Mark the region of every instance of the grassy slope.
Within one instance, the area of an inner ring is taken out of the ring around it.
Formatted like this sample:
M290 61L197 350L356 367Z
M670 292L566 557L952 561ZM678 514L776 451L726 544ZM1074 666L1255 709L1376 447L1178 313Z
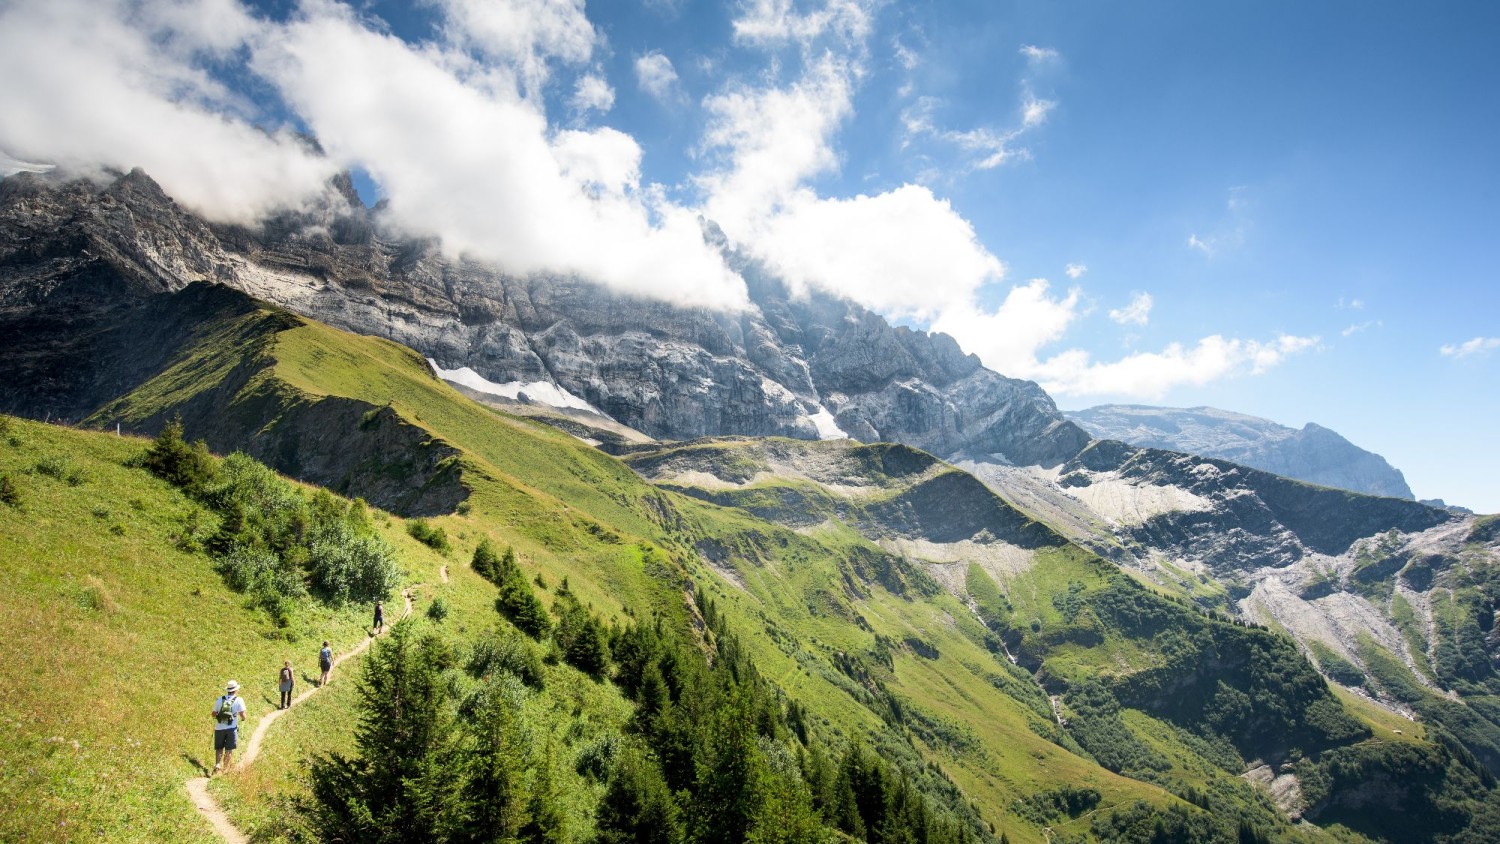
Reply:
M936 643L941 655L936 662L902 656L890 678L892 690L946 721L978 725L978 751L955 751L914 738L931 760L940 764L986 809L983 814L1018 842L1044 839L1040 830L1005 822L1005 810L1015 798L1087 777L1116 801L1167 799L1159 789L1119 777L1041 738L1026 727L1026 709L983 678L994 658L972 640L980 634L952 629L953 618L973 619L950 597L911 602L876 587L848 608L865 616L872 629L866 632L841 614L809 612L809 595L839 600L844 592L828 559L838 556L841 544L864 542L849 536L819 542L738 513L654 490L620 462L548 427L510 417L469 401L443 383L425 375L425 363L407 348L371 338L356 338L323 326L311 324L279 335L274 352L277 374L305 393L346 396L392 407L468 454L466 481L474 488L469 516L436 520L438 524L472 523L502 543L515 544L524 562L553 582L562 577L608 615L661 600L660 587L643 577L633 543L641 538L678 551L698 538L713 535L746 548L745 537L757 538L768 550L732 556L743 591L682 553L677 556L737 623L762 672L829 722L817 727L838 738L881 730L880 719L847 692L847 683L828 665L833 652L869 652L877 632L898 641L917 632ZM680 522L664 527L643 516L642 503L665 496ZM595 522L629 533L619 545L599 540L588 526Z
M122 465L145 447L144 441L11 420L11 444L0 437L0 471L17 480L23 497L22 509L0 505L0 618L5 618L7 655L0 663L0 829L0 838L208 840L208 831L186 799L181 783L212 756L209 708L227 678L239 679L249 708L248 730L276 701L274 685L283 658L307 671L323 637L345 650L365 635L366 608L301 612L290 631L279 631L262 612L244 608L244 599L227 589L205 555L183 553L173 545L189 503L179 492L141 470ZM77 485L35 471L38 462L66 460L65 474L76 473ZM421 558L401 531L393 528L403 561Z
M465 568L469 554L482 535L517 548L523 568L552 584L567 576L575 592L609 619L652 610L682 619L691 613L681 591L684 574L719 602L763 671L812 712L814 730L826 737L862 736L908 744L948 773L1012 841L1041 841L1046 833L1007 814L1013 799L1066 784L1097 787L1106 806L1141 799L1161 805L1176 800L1156 786L1117 776L1046 738L1049 713L1034 686L1020 697L1003 692L1009 668L983 646L984 629L960 601L918 582L899 595L849 576L849 560L879 549L839 524L805 534L650 486L623 464L561 433L474 403L431 376L419 356L401 346L264 311L287 323L247 338L233 354L255 357L269 367L256 377L288 397L340 396L383 407L463 451L464 483L472 488L468 513L433 520L456 539L448 585L437 585L435 554L408 541L394 519L387 529L428 587L421 602L439 592L455 610L446 625L474 632L494 623L493 589ZM347 735L331 736L331 726L348 722L352 699L333 690L271 732L257 768L217 785L237 821L274 839L284 802L304 792L299 762L311 753L347 747ZM1052 671L1106 671L1144 667L1152 658L1128 641L1110 640L1091 648L1069 643L1070 625L1048 599L1074 582L1097 583L1104 573L1097 559L1071 547L1042 551L1030 571L997 586L1010 597L1019 619L1038 618ZM190 371L221 384L230 370L213 348L189 352L167 375L127 396L120 405L142 419L196 396ZM577 711L596 724L619 723L625 706L608 686L591 686L566 669L552 669L544 721L560 728ZM912 725L889 729L867 704L871 684L835 667L852 655L913 714ZM259 639L226 665L245 676L273 676L285 647ZM191 768L181 760L159 775L158 817L180 816L185 803L174 791ZM218 595L243 630L257 623L198 558L200 592ZM196 705L183 708L181 736L158 741L140 759L170 758L191 744ZM190 648L175 638L145 636L142 651L120 655L114 665L153 665L158 651ZM162 525L135 553L170 557L170 516L161 516ZM652 573L642 565L641 542L665 549L676 569ZM696 546L710 538L729 551L713 570L699 562ZM559 738L571 750L588 735ZM4 542L16 540L20 525L4 532ZM210 673L208 698L221 680ZM134 483L156 484L135 470ZM110 638L96 627L86 637ZM202 672L228 671L211 663Z
M981 724L977 749L953 750L914 736L907 738L955 778L1016 841L1042 840L1041 831L1004 821L1011 799L1089 775L1115 798L1162 800L1159 790L1113 775L1043 739L1026 727L1027 708L998 691L984 676L994 659L966 634L946 629L965 610L949 597L911 602L875 587L852 606L829 560L860 539L851 536L811 539L743 515L655 489L618 461L544 425L517 419L470 401L427 373L424 361L404 347L374 338L355 337L312 322L276 334L252 349L273 364L263 375L303 397L339 396L385 406L464 452L464 482L472 488L469 514L433 520L452 534L469 533L451 564L450 600L484 617L494 593L462 566L480 534L516 547L527 573L539 572L551 584L566 576L574 590L606 616L617 619L650 606L681 613L682 598L643 571L637 542L647 541L667 550L734 619L763 672L818 715L813 729L835 738L890 732L830 663L834 652L869 653L878 631L897 641L911 634L935 641L941 655L935 664L902 656L888 678L894 691L942 722ZM252 827L274 816L275 795L295 792L285 772L303 750L289 728L285 751L273 733L256 778L279 778L270 798L247 798L261 787L226 797ZM752 587L743 592L697 562L690 543L708 535L745 547L765 545L735 563ZM141 417L161 410L160 400L187 401L191 392L150 383L122 402ZM809 595L840 605L827 612L809 612ZM850 613L868 615L870 631L851 623ZM805 650L786 643L817 643Z
M984 635L969 609L945 594L922 601L893 600L888 593L878 590L853 606L874 633L899 641L911 635L935 647L942 656L933 662L907 650L898 655L892 672L882 675L893 689L927 712L968 728L956 741L926 745L971 795L1003 807L1017 796L1065 785L1086 785L1102 792L1101 810L1134 798L1160 803L1174 799L1160 788L1115 776L1043 739L1034 717L1014 696L999 694L988 680L1000 672L990 654L976 645ZM1123 676L1161 664L1149 641L1130 638L1099 622L1086 607L1071 622L1053 599L1075 585L1088 593L1104 587L1115 569L1076 545L1037 549L1025 570L994 573L972 563L968 572L968 593L980 605L1003 605L1016 628L1037 630L1024 634L1020 652L1043 662L1047 676L1076 680L1091 676ZM762 460L762 443L718 441L706 446L663 447L640 460L648 466L683 458L677 469L694 468L692 459L709 447L737 478L744 486L696 491L698 496L774 514L776 490L796 487L804 498L836 498L824 486L774 476ZM1237 792L1244 802L1269 803L1232 772L1214 765L1183 742L1179 729L1142 712L1126 709L1125 720L1130 730L1172 763L1163 780L1174 787ZM1372 743L1395 739L1421 741L1421 727L1349 693L1335 694L1347 710L1373 729ZM789 585L796 591L796 578L785 569L758 577L754 561L742 562L736 573L758 599ZM899 485L876 476L879 492L865 493L842 509L857 514L863 502L897 494ZM860 539L855 531L835 521L819 527L817 535ZM1088 825L1082 818L1054 826L1054 831L1084 832ZM1143 583L1151 591L1188 599L1188 593ZM859 650L846 625L838 647ZM801 592L817 591L817 584L802 582ZM1021 841L1032 831L1026 828L1010 837ZM779 601L784 616L792 601Z

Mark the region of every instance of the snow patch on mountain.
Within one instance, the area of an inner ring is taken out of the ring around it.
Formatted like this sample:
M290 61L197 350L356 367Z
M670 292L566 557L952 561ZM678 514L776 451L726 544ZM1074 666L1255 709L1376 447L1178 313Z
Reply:
M1213 501L1176 486L1147 484L1121 479L1113 473L1089 473L1089 483L1085 486L1067 488L1064 493L1083 503L1103 520L1112 525L1140 525L1157 516L1177 512L1207 512L1216 508Z
M803 417L815 427L821 440L849 439L850 435L839 427L832 413L825 407L818 405L818 411Z
M453 369L444 369L434 360L429 357L428 362L438 377L464 386L479 392L519 401L544 404L559 408L569 408L599 413L592 405L563 388L545 381L528 382L514 381L501 384L490 381L468 367Z

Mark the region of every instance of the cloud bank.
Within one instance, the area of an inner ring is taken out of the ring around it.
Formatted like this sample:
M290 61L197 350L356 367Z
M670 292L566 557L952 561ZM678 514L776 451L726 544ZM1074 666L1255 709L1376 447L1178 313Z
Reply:
M761 72L729 76L700 102L689 102L670 58L649 48L627 64L640 90L670 108L694 108L705 119L685 185L666 187L642 179L643 149L634 137L599 122L616 109L616 84L604 70L610 49L580 0L428 0L438 22L428 41L405 41L353 5L332 0L302 0L284 22L255 16L236 0L13 0L0 11L0 114L0 172L53 164L75 171L144 167L180 202L214 219L245 222L307 202L339 171L357 167L370 175L388 201L386 220L400 232L439 238L447 251L482 258L514 273L574 273L626 292L702 307L733 309L747 305L746 286L702 236L700 215L719 223L733 244L782 275L795 294L818 289L850 298L878 312L949 333L1000 373L1037 380L1058 393L1157 397L1174 387L1264 371L1317 344L1317 339L1285 335L1258 341L1213 336L1100 362L1064 343L1090 311L1081 286L1057 293L1044 278L1015 284L966 218L925 178L850 195L825 195L815 186L845 166L839 142L868 76L880 0L746 0L735 7L731 47L758 58ZM908 78L896 107L907 144L944 147L959 158L957 174L1014 165L1030 156L1023 139L1045 130L1060 103L1043 84L1064 59L1051 46L1012 45L1025 69L1015 84L1015 110L997 126L945 127L943 100L917 90L918 49L897 40L896 64ZM1232 190L1224 224L1189 243L1208 254L1242 239L1242 198ZM1140 292L1107 316L1119 325L1145 327L1155 302ZM1480 353L1500 341L1477 339L1441 350L1453 358ZM1070 263L1064 273L1076 284L1088 268ZM316 148L293 130L299 126L319 139Z

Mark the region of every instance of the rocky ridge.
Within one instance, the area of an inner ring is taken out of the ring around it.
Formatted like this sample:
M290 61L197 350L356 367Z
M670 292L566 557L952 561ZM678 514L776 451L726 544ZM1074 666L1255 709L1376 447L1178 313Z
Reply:
M1064 415L1098 438L1118 440L1141 447L1177 451L1222 459L1307 482L1380 496L1414 499L1402 473L1377 454L1361 449L1334 431L1311 422L1299 430L1257 417L1209 407L1180 409L1134 405L1103 405L1077 411L1066 411Z

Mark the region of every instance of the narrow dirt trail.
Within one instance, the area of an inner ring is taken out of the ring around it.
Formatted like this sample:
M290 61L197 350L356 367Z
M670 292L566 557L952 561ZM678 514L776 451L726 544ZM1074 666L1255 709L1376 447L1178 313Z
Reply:
M189 778L184 784L194 805L208 820L214 829L227 844L248 844L248 840L230 821L220 805L208 790L209 777L199 777ZM258 757L263 740L270 726L282 716L319 691L322 686L313 686L294 698L290 708L273 710L260 720L246 745L235 769L244 769ZM375 639L376 635L371 635L353 649L337 657L333 662L334 668L364 652ZM402 619L410 616L412 609L411 593L408 589L402 593L405 607ZM446 566L442 577L446 583Z
M440 567L440 581L445 584L449 582L448 568L447 564Z

